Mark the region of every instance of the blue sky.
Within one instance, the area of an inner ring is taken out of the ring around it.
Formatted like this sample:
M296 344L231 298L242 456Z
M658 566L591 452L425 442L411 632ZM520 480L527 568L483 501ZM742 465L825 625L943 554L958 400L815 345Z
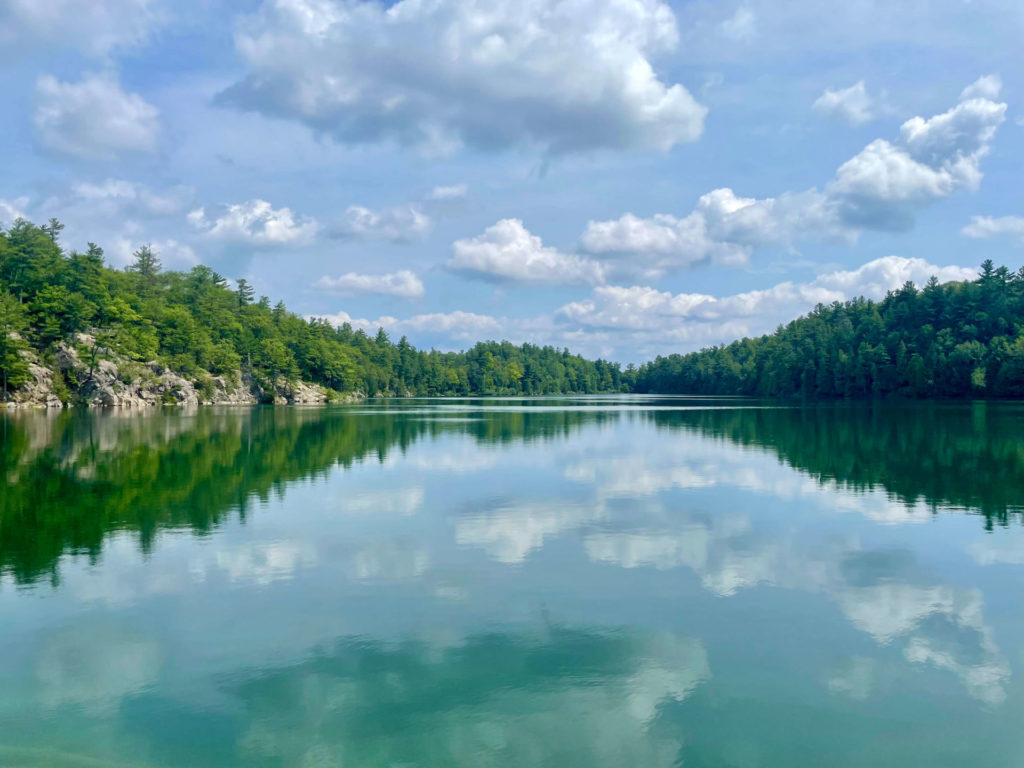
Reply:
M549 343L628 362L762 333L822 302L863 294L878 297L907 280L962 279L987 257L1017 269L1024 254L1024 4L1013 0L918 2L859 0L827 7L804 0L670 3L657 0L408 0L391 4L353 0L273 0L227 3L148 0L0 0L0 79L4 95L0 139L7 150L0 180L0 220L62 218L68 248L98 242L112 265L124 265L138 245L152 243L168 268L204 263L299 312L407 336L418 345L458 349L485 337Z

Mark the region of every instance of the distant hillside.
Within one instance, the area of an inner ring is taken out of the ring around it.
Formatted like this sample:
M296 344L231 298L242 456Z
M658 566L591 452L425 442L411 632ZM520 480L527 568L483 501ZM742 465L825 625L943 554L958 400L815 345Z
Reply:
M660 357L638 368L635 389L640 392L830 398L894 395L917 398L1024 397L1024 267L1015 274L986 260L976 281L939 284L933 277L922 290L908 283L879 302L862 299L816 307L814 311L765 336L743 340L689 354Z
M394 344L383 330L372 336L346 325L336 328L323 321L303 319L263 296L257 300L243 279L231 290L226 279L204 265L187 272L162 271L158 255L146 246L135 253L135 262L122 272L104 265L102 248L90 243L85 253L64 252L58 243L63 226L55 220L41 227L20 219L0 235L0 401L57 405L64 403L131 405L192 402L312 402L374 395L497 395L613 392L628 387L617 364L589 360L555 348L487 341L459 354L416 350L404 337Z

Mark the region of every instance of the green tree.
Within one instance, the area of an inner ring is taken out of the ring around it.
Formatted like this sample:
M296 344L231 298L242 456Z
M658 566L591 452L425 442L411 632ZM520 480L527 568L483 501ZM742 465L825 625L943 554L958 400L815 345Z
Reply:
M22 352L28 349L28 345L21 335L27 327L28 323L23 307L17 299L6 292L0 292L0 376L2 376L4 400L8 398L10 389L19 387L28 378L28 366L23 357Z

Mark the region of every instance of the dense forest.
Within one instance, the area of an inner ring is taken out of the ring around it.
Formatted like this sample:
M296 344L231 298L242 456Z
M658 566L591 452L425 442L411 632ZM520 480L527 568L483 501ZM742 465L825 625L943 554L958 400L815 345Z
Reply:
M257 388L270 389L279 380L302 380L339 392L362 392L369 396L382 395L554 394L620 391L627 386L618 365L600 360L592 361L549 346L487 341L461 353L417 350L403 337L395 344L383 329L371 336L346 324L336 328L322 320L302 318L264 297L256 298L250 285L242 278L233 285L207 266L196 266L190 272L162 271L158 253L144 246L134 254L134 262L123 271L105 266L101 247L90 243L84 253L63 250L59 244L63 225L54 219L42 227L20 219L5 231L0 229L0 397L24 383L29 373L24 351L31 350L52 367L55 344L72 342L79 332L96 338L94 349L107 350L127 361L156 361L193 380L200 391L212 376L241 376ZM61 388L73 389L75 382L65 382Z
M635 386L637 392L771 396L776 397L844 398L891 395L915 398L1024 397L1024 269L1013 273L986 260L976 281L940 283L933 277L921 290L909 282L879 302L861 298L817 307L811 313L777 329L774 333L688 354L660 357L638 368Z
M1015 273L986 261L977 280L940 284L933 278L921 289L909 282L879 302L861 298L822 306L770 334L688 354L660 357L636 369L601 360L592 361L549 346L488 341L462 352L418 351L404 337L394 343L383 329L372 336L347 324L335 327L323 320L302 318L264 297L257 298L244 278L232 284L207 266L197 266L188 272L162 271L158 254L145 245L134 254L134 262L122 271L105 266L102 249L91 242L85 252L65 251L60 244L63 225L54 219L41 227L20 219L0 236L0 397L27 381L29 352L56 371L62 400L71 400L76 381L63 381L53 356L57 344L73 344L81 333L96 339L81 355L94 358L105 351L130 364L156 362L193 381L198 392L208 388L212 376L240 378L256 392L272 391L280 381L305 381L338 393L360 392L368 395L530 395L632 391L643 393L741 395L818 398L855 398L890 395L915 398L1024 397L1024 268Z

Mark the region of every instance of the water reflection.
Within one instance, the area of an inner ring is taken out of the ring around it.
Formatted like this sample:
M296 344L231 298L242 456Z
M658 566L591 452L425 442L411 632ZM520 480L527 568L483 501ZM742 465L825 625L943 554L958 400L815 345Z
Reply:
M0 415L0 468L8 484L0 506L0 570L20 582L58 576L55 565L64 551L98 556L106 534L126 530L138 533L141 548L149 550L159 530L187 527L201 534L213 530L228 512L245 516L253 500L264 500L297 480L325 476L332 467L404 454L414 442L461 434L476 442L415 455L416 468L463 473L487 471L501 461L498 446L556 440L588 427L590 439L605 444L615 439L614 425L641 420L662 429L703 438L670 446L673 455L662 458L643 451L597 458L589 451L565 470L566 476L584 483L597 483L603 496L650 494L673 488L693 488L724 482L751 489L791 494L829 488L864 492L837 495L837 506L859 509L874 519L900 522L924 519L940 505L984 514L987 525L1005 524L1024 507L1024 458L1019 436L1024 433L1024 408L1012 404L794 407L788 408L743 407L700 409L701 401L686 401L684 409L669 408L680 401L648 399L646 408L618 409L619 401L596 401L579 410L557 408L559 401L545 401L544 410L519 410L516 402L448 404L431 419L421 406L368 409L202 409L186 415L175 411L146 415L125 412L40 414L24 413ZM766 449L802 473L773 473L785 487L765 488L766 479L734 452L719 452L718 460L708 459L709 438ZM570 508L526 516L539 527L503 554L512 560L522 557L535 539L573 525L563 519L594 514ZM381 510L393 504L412 512L423 490L408 489L347 500L349 510ZM514 509L497 513L493 525L520 515ZM470 529L462 534L470 538L502 534Z
M3 417L0 462L7 481L0 510L0 765L83 765L189 766L554 765L746 766L964 764L964 760L1011 768L1024 746L1017 715L1024 701L1018 666L1024 642L1024 595L1017 588L1024 565L1022 411L1017 405L836 406L801 408L700 400L594 398L530 402L390 403L361 408L164 411L147 415L110 413L14 414Z
M667 633L653 634L549 626L538 632L491 633L467 638L449 648L415 641L392 645L350 639L323 650L301 665L266 670L226 689L248 715L239 739L244 759L294 765L516 765L561 766L569 764L616 767L631 764L666 768L675 764L681 744L673 733L659 731L656 722L660 708L682 700L711 675L705 650L699 642Z

